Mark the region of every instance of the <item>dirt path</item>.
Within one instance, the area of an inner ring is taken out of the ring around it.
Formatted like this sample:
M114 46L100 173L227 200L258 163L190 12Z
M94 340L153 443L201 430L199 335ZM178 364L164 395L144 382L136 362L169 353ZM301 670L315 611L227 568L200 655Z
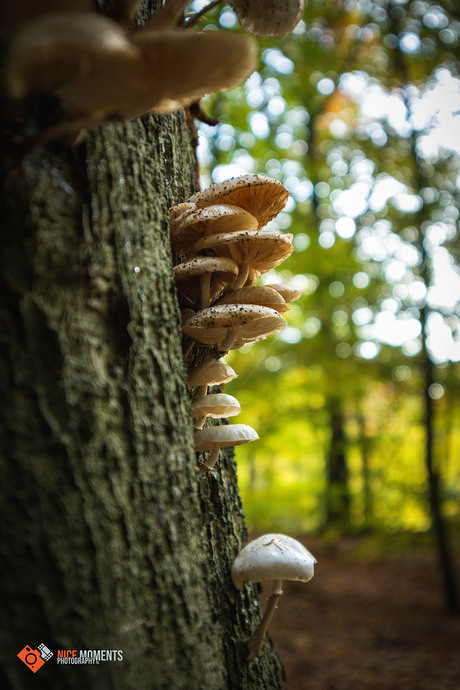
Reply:
M367 563L352 558L349 544L344 540L337 546L328 548L310 539L305 544L318 559L315 577L309 584L285 583L285 593L270 627L270 635L285 665L288 679L288 690L460 690L460 618L444 614L436 564L433 556L421 555L373 560Z

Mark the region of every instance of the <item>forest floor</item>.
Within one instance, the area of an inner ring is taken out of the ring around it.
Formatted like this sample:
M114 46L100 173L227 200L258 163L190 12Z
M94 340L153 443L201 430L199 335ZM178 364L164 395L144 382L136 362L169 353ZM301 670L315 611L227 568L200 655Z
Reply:
M308 583L284 583L285 592L270 627L269 633L286 669L288 690L460 690L460 616L450 616L444 612L444 605L436 558L427 552L409 551L396 555L372 556L359 546L358 538L343 538L329 547L317 539L300 539L318 559L314 579Z

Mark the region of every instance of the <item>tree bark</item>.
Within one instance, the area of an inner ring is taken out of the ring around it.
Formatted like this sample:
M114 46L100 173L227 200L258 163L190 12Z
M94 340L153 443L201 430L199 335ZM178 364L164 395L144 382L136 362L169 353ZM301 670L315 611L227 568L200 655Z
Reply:
M195 163L183 111L169 116L149 116L123 124L105 126L91 133L77 149L58 145L34 149L14 171L7 170L4 188L2 233L1 376L3 395L0 469L1 591L2 618L0 655L6 688L30 688L32 673L16 656L26 644L35 648L43 641L55 654L32 680L36 688L137 688L282 688L284 673L269 641L261 657L247 665L247 640L259 620L256 590L252 585L237 593L230 580L231 563L247 539L234 464L229 453L216 470L199 481L193 449L190 403L182 357L180 322L168 237L167 207L187 198L197 187ZM124 661L81 666L56 664L56 649L121 649Z

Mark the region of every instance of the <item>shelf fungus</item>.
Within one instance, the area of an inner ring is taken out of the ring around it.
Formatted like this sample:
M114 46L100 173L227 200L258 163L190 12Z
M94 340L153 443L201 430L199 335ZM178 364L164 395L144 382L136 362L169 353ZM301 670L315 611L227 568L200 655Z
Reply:
M195 452L208 451L212 451L207 459L200 467L200 475L204 474L213 468L219 457L219 452L221 448L231 447L259 439L257 432L251 427L245 424L232 424L210 427L203 429L199 429L194 432Z
M241 408L237 399L230 395L222 393L216 393L207 395L197 398L192 405L192 415L196 420L194 425L197 429L202 428L208 416L212 418L225 418L235 416L241 412Z
M252 636L247 642L249 650L248 662L260 654L267 630L272 618L280 597L283 593L282 586L282 581L287 580L307 582L313 577L316 560L312 554L298 541L288 536L280 534L266 534L246 545L238 555L234 562L231 572L232 582L237 589L241 589L246 580L253 583L272 582L272 588L264 615L261 622Z
M253 34L260 37L282 37L290 33L295 27L299 21L302 15L304 7L304 0L229 0L229 3L233 8L239 20L241 27Z
M192 306L198 306L203 309L218 298L224 291L232 286L238 274L238 266L233 259L225 257L195 257L174 267L174 277L179 294Z
M245 79L254 69L257 59L257 49L254 39L233 33L216 32L190 33L175 31L141 30L127 36L115 21L100 14L85 12L57 12L41 16L29 22L13 36L8 49L6 65L6 84L9 97L18 100L41 94L57 96L67 111L69 132L73 127L93 126L111 120L130 119L150 112L167 113L198 100L206 94L232 88Z

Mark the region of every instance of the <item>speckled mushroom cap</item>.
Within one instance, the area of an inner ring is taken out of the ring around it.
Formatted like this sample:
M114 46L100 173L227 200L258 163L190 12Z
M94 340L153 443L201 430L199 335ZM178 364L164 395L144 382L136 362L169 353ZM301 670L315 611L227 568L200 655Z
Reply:
M249 274L245 284L250 285L263 273L277 266L290 256L293 250L292 239L292 234L288 233L282 234L276 231L241 231L214 235L200 239L194 244L192 249L193 253L206 252L211 252L217 256L233 258L238 265L249 264Z
M170 228L175 228L183 220L185 216L192 212L196 209L196 205L194 203L186 201L175 205L169 209Z
M221 393L209 394L195 400L192 405L192 416L196 418L207 416L214 418L218 418L229 417L237 415L241 412L241 407L237 399L230 395Z
M199 312L185 322L182 329L184 334L203 344L210 345L219 345L226 337L229 330L235 331L235 338L244 338L245 343L264 338L273 333L282 330L286 325L285 319L273 309L256 305L244 304L246 305L223 305L210 307Z
M198 192L191 197L189 201L196 203L197 207L202 207L217 204L230 204L241 207L256 217L261 228L278 214L285 207L289 194L282 184L276 180L259 174L246 174L223 182L212 184L208 189Z
M233 564L231 574L233 583L237 589L241 589L245 581L256 582L263 582L277 580L291 580L307 582L313 577L316 560L312 554L298 541L288 536L281 534L266 534L246 545L238 555Z
M132 100L136 100L148 86L148 72L145 68L139 51L124 34L122 28L115 22L101 14L80 12L59 12L41 16L25 25L12 39L8 52L6 70L6 83L11 96L18 99L34 93L53 93L60 97L74 112L89 115L108 112L113 113L121 112Z
M260 37L281 37L290 33L295 27L299 21L303 12L304 6L304 0L228 0L237 15L242 28L251 33Z
M174 277L178 291L183 295L193 304L197 305L200 301L200 288L199 277L204 274L211 274L210 287L210 301L215 301L225 290L230 288L234 281L238 273L238 267L235 261L227 257L195 257L174 267Z
M251 426L244 424L231 424L227 425L221 425L198 430L194 431L194 448L196 452L211 450L217 445L221 448L231 447L260 439L257 433Z
M279 313L283 313L289 310L288 306L280 293L268 286L254 285L241 288L227 293L216 302L216 306L223 304L242 304L246 303L259 305L268 307L275 310Z
M265 284L265 287L269 287L277 291L286 302L291 302L295 301L300 298L302 294L302 290L296 290L282 283L277 284Z
M197 371L190 373L188 380L188 386L193 387L207 385L213 385L224 384L232 380L238 376L235 372L222 358L210 364L202 371L199 367Z
M176 222L171 223L170 230L171 245L174 253L186 253L200 237L214 234L248 230L257 230L258 222L256 218L242 208L226 204L219 204L198 209L181 216Z

